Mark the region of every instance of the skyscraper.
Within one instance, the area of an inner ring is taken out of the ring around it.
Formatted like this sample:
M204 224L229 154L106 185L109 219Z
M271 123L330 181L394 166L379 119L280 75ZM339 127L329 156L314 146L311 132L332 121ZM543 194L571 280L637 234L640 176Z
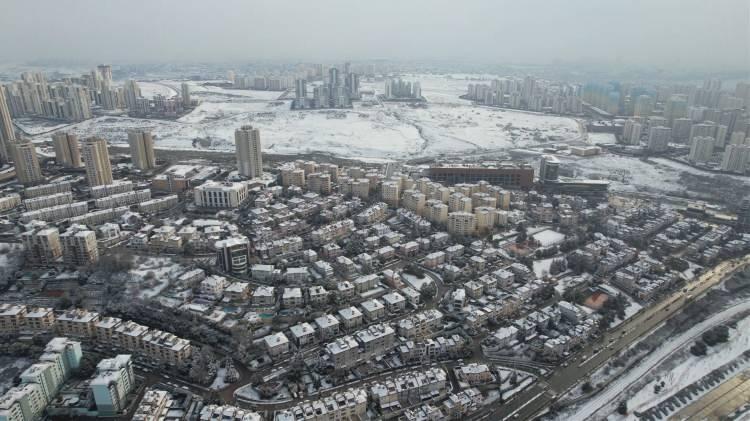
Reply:
M636 100L634 110L634 115L637 116L647 117L650 116L653 108L653 104L652 99L649 95L639 95Z
M94 137L90 137L85 140L82 145L82 153L86 170L87 180L90 186L95 186L108 184L112 184L113 178L106 140L102 138Z
M307 84L305 79L296 79L295 84L295 96L297 100L302 99L307 97Z
M640 139L642 134L643 128L643 124L639 123L633 123L630 135L630 139L627 140L630 145L634 145L638 146L640 143Z
M685 117L687 116L687 109L688 103L686 95L672 95L667 101L665 105L663 115L671 125L675 119Z
M57 133L52 136L57 164L65 167L74 168L81 167L81 156L79 146L78 137L71 133Z
M334 66L329 69L329 84L332 86L338 86L340 83L339 77L339 73L338 69Z
M656 152L662 152L667 150L668 145L670 138L671 140L672 128L660 126L656 126L651 128L649 132L648 145L648 150Z
M107 86L111 85L112 79L112 70L111 65L109 65L101 64L97 66L97 69L100 75L103 82Z
M235 131L236 154L238 167L240 175L250 178L260 177L262 174L262 164L261 143L259 130L249 125L245 125Z
M750 146L728 145L724 152L721 167L722 171L728 171L740 174L745 174L750 160Z
M183 106L190 106L191 102L189 87L190 86L186 83L184 81L181 85L181 94L182 98Z
M152 136L150 132L146 131L128 131L128 139L132 161L134 166L139 169L144 170L152 169L156 167L156 161Z
M692 139L690 152L688 158L692 162L705 162L710 160L713 154L715 143L715 139L712 137L707 137L699 136Z
M25 185L34 185L44 180L39 162L37 157L35 145L27 139L22 139L12 144L11 149L17 177L20 182Z
M9 162L9 143L15 139L15 132L13 127L7 98L4 87L0 85L0 164Z
M126 107L131 111L137 110L137 100L142 97L140 89L136 81L134 80L129 80L125 82L124 89L124 96Z

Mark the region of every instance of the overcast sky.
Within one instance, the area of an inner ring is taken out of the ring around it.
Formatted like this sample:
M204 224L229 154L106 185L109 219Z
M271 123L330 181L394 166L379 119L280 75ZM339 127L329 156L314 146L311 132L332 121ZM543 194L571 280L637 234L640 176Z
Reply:
M257 59L332 60L381 58L390 59L442 59L508 63L545 64L553 61L610 63L725 70L750 69L750 0L347 0L227 0L205 1L183 0L1 0L0 19L0 61L15 62L31 60L64 59L99 62L250 61Z

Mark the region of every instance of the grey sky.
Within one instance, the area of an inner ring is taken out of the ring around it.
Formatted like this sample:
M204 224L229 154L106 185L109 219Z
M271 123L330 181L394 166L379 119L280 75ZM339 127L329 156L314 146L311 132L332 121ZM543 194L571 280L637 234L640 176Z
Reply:
M194 1L190 0L3 0L0 12L0 62L51 59L118 62L157 61L249 61L256 59L330 60L378 58L473 60L514 63L595 62L722 70L750 69L750 0L398 0L263 0Z

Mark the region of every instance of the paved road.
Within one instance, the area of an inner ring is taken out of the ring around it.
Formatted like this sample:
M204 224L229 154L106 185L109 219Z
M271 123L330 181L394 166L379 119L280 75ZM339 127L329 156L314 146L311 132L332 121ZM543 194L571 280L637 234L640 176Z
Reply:
M688 292L678 291L668 296L602 336L598 342L587 346L571 359L568 367L561 367L545 381L528 389L510 401L503 404L495 404L469 418L472 419L481 419L491 413L493 419L501 420L508 419L530 419L549 406L557 396L564 393L576 385L615 355L674 315L688 302L686 295L696 297L704 293L709 289L738 270L743 269L750 263L750 254L742 258L723 262L686 285ZM594 348L604 348L597 352Z

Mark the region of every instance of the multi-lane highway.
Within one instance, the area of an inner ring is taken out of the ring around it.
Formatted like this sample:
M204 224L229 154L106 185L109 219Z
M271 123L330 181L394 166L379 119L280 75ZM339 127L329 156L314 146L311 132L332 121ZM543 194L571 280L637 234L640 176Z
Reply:
M559 367L547 380L543 379L508 402L495 404L485 408L472 416L471 419L530 419L546 408L560 395L568 391L615 355L671 317L687 303L739 270L750 264L750 254L742 258L729 260L721 263L685 285L683 290L674 292L659 302L645 309L635 316L599 338L596 342L590 344L571 358L567 367Z

